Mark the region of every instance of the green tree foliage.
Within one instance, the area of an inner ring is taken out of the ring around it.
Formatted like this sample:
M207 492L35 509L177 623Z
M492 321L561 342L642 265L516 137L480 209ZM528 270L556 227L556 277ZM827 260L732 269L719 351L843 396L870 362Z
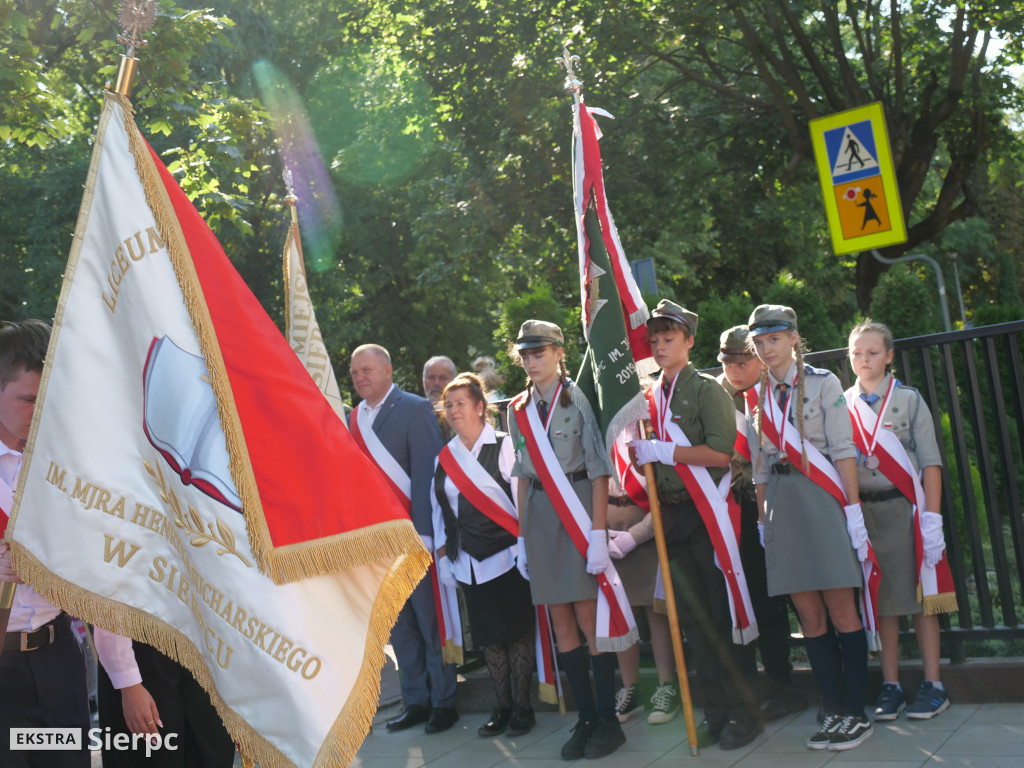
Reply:
M281 320L281 249L288 220L280 150L272 131L293 118L260 89L257 61L268 65L309 115L308 154L316 156L338 203L329 223L303 214L303 237L329 246L310 268L310 292L343 388L348 354L357 344L375 340L392 350L399 383L417 390L423 360L446 353L465 369L474 353L499 353L507 336L507 305L544 295L552 310L578 317L579 286L572 204L570 100L554 60L567 43L580 58L587 102L616 116L600 119L608 197L629 258L654 258L661 291L703 315L695 359L713 365L718 334L765 300L792 304L814 349L838 346L858 307L865 310L882 270L872 261L831 255L806 130L810 118L874 100L884 103L912 239L905 248L926 248L948 268L955 249L969 307L1014 307L1021 296L1024 164L1019 138L1021 89L1007 67L1022 60L1022 11L1015 2L814 2L604 3L454 0L308 0L159 0L157 23L144 49L133 98L140 127L216 232L229 256L272 316ZM50 315L55 304L105 83L113 79L119 52L115 1L0 0L0 143L0 184L7 204L0 212L0 316Z
M896 339L924 335L934 331L939 311L933 273L922 279L921 270L905 263L893 266L881 279L874 292L870 310L871 319L886 323Z

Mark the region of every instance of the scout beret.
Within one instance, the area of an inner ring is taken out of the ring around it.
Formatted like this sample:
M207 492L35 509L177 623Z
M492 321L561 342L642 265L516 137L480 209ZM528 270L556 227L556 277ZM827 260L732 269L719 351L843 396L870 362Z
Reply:
M760 335L783 331L797 331L797 321L796 314L792 308L781 305L762 304L758 306L751 315L748 322L750 335Z
M561 329L555 324L539 320L528 320L522 324L514 346L519 350L528 349L551 345L564 346L564 338Z
M746 342L750 332L747 325L738 325L723 332L720 338L720 352L717 359L723 363L741 363L754 357L754 353L748 350Z
M687 310L675 303L666 299L662 299L650 316L651 319L658 318L666 318L682 325L687 328L691 336L696 336L698 321L698 316L694 313Z

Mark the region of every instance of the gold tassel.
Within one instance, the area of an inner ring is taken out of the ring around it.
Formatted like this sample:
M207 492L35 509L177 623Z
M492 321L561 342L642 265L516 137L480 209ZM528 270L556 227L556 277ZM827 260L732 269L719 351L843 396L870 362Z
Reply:
M958 605L955 592L941 594L928 596L924 598L924 615L934 615L946 613L952 613L958 611Z

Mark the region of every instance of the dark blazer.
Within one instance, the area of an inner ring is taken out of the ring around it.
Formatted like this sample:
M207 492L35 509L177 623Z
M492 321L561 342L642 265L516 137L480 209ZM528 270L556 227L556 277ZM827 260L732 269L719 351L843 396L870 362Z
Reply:
M428 537L433 535L430 489L435 459L443 445L436 415L427 399L401 390L395 386L385 399L383 406L373 422L373 430L388 451L411 478L411 516L417 532ZM353 410L348 419L355 418L357 408Z

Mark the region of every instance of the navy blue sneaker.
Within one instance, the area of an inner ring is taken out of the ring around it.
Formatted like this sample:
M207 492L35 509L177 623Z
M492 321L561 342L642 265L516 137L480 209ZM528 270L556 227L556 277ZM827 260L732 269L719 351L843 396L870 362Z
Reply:
M898 719L900 713L907 708L903 689L899 684L883 683L881 692L878 697L874 711L874 721L890 721Z
M947 690L936 688L932 682L923 682L913 703L907 710L907 719L929 719L939 714L949 707L950 702Z

